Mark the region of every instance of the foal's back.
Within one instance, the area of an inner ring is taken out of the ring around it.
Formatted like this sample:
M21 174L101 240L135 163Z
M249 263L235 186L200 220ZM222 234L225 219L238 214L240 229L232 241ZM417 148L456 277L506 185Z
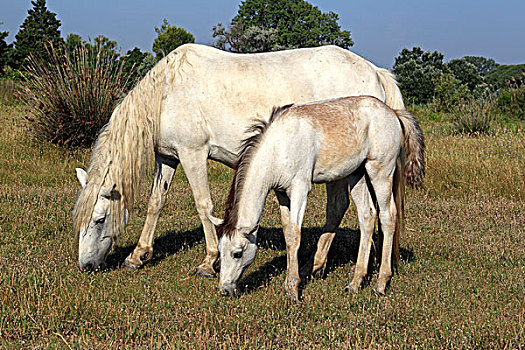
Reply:
M273 154L274 166L296 177L300 176L309 177L309 181L322 183L335 181L351 174L367 159L374 160L384 157L396 158L399 151L401 140L401 126L395 112L375 97L365 96L347 97L294 106L284 110L276 119L269 128L267 137L272 149L267 152Z

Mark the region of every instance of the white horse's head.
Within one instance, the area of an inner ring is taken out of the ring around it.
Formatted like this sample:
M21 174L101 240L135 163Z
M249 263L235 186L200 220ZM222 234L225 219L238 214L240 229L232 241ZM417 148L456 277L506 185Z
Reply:
M234 294L237 288L237 284L241 278L244 272L253 262L255 258L257 250L256 242L258 226L249 228L237 228L228 231L227 227L222 227L223 221L212 217L210 220L217 226L219 226L220 236L218 248L220 253L220 274L219 289L222 295L230 295Z
M88 174L82 169L76 168L77 177L82 187L81 191L94 191L91 195L88 193L80 193L79 200L83 195L92 196L96 195L96 199L90 198L94 203L92 211L89 211L90 204L84 210L83 216L77 211L83 211L75 207L77 219L77 226L79 242L78 251L79 251L78 266L82 271L89 270L96 270L104 268L106 258L112 248L118 234L118 232L114 232L114 227L111 214L112 207L112 201L119 200L115 195L114 186L110 185L106 186L101 186L98 193L92 189L88 189ZM127 223L128 216L126 209L124 209L124 227ZM81 205L77 201L77 206Z

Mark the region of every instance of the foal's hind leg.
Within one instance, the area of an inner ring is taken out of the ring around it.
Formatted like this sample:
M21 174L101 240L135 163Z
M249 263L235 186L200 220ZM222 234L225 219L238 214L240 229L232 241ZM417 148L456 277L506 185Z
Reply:
M146 221L137 245L133 252L126 258L123 266L134 269L138 268L151 259L153 254L153 242L156 226L161 210L165 204L166 196L179 161L166 159L156 156L155 159L155 174L148 205L147 216Z
M355 266L352 280L349 286L350 291L357 293L362 283L368 272L369 259L374 226L377 214L366 180L365 176L362 176L360 180L351 188L351 195L357 210L360 232L360 242L357 261Z
M326 222L323 228L323 232L317 244L317 249L313 258L313 265L311 273L313 277L319 278L323 276L325 271L328 253L335 235L335 231L339 226L344 215L349 206L348 183L346 179L335 182L326 184L327 197L326 214Z
M382 247L381 265L380 267L376 290L380 294L384 294L386 287L390 280L392 275L391 258L394 232L397 212L393 196L393 176L395 168L395 158L391 163L378 166L377 162L373 162L367 163L366 168L375 193L379 210L379 218L384 237Z

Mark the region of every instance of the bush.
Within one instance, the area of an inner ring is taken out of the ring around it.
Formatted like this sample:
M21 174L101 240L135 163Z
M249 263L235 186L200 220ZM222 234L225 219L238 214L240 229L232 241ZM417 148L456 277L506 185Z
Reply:
M520 86L516 85L507 89L502 90L499 95L497 101L497 107L498 111L507 115L513 118L516 118L522 121L525 121L525 84L521 83Z
M90 146L96 138L98 132L107 122L113 110L121 97L126 83L122 77L123 62L116 59L115 52L110 56L104 54L102 45L98 44L94 46L81 44L68 54L65 46L56 47L48 44L49 62L31 55L24 70L25 76L21 84L22 101L29 107L31 115L26 117L35 136L53 143L71 148Z
M489 100L475 100L471 99L466 101L465 101L457 107L456 116L454 120L453 128L456 133L474 136L485 134L490 134L493 120L491 112L494 108L493 107L494 103Z
M439 108L439 110L449 112L454 108L458 106L463 102L469 97L469 91L467 85L463 84L450 73L443 73L439 78L434 79L435 87L435 102Z

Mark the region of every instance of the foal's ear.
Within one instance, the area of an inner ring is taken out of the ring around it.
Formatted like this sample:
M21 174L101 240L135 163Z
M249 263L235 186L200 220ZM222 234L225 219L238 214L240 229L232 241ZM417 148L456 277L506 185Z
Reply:
M75 170L76 170L77 179L78 179L83 189L86 185L88 180L88 175L86 171L80 168L76 168Z
M216 226L223 224L224 220L222 219L217 218L209 214L206 214L207 218Z

